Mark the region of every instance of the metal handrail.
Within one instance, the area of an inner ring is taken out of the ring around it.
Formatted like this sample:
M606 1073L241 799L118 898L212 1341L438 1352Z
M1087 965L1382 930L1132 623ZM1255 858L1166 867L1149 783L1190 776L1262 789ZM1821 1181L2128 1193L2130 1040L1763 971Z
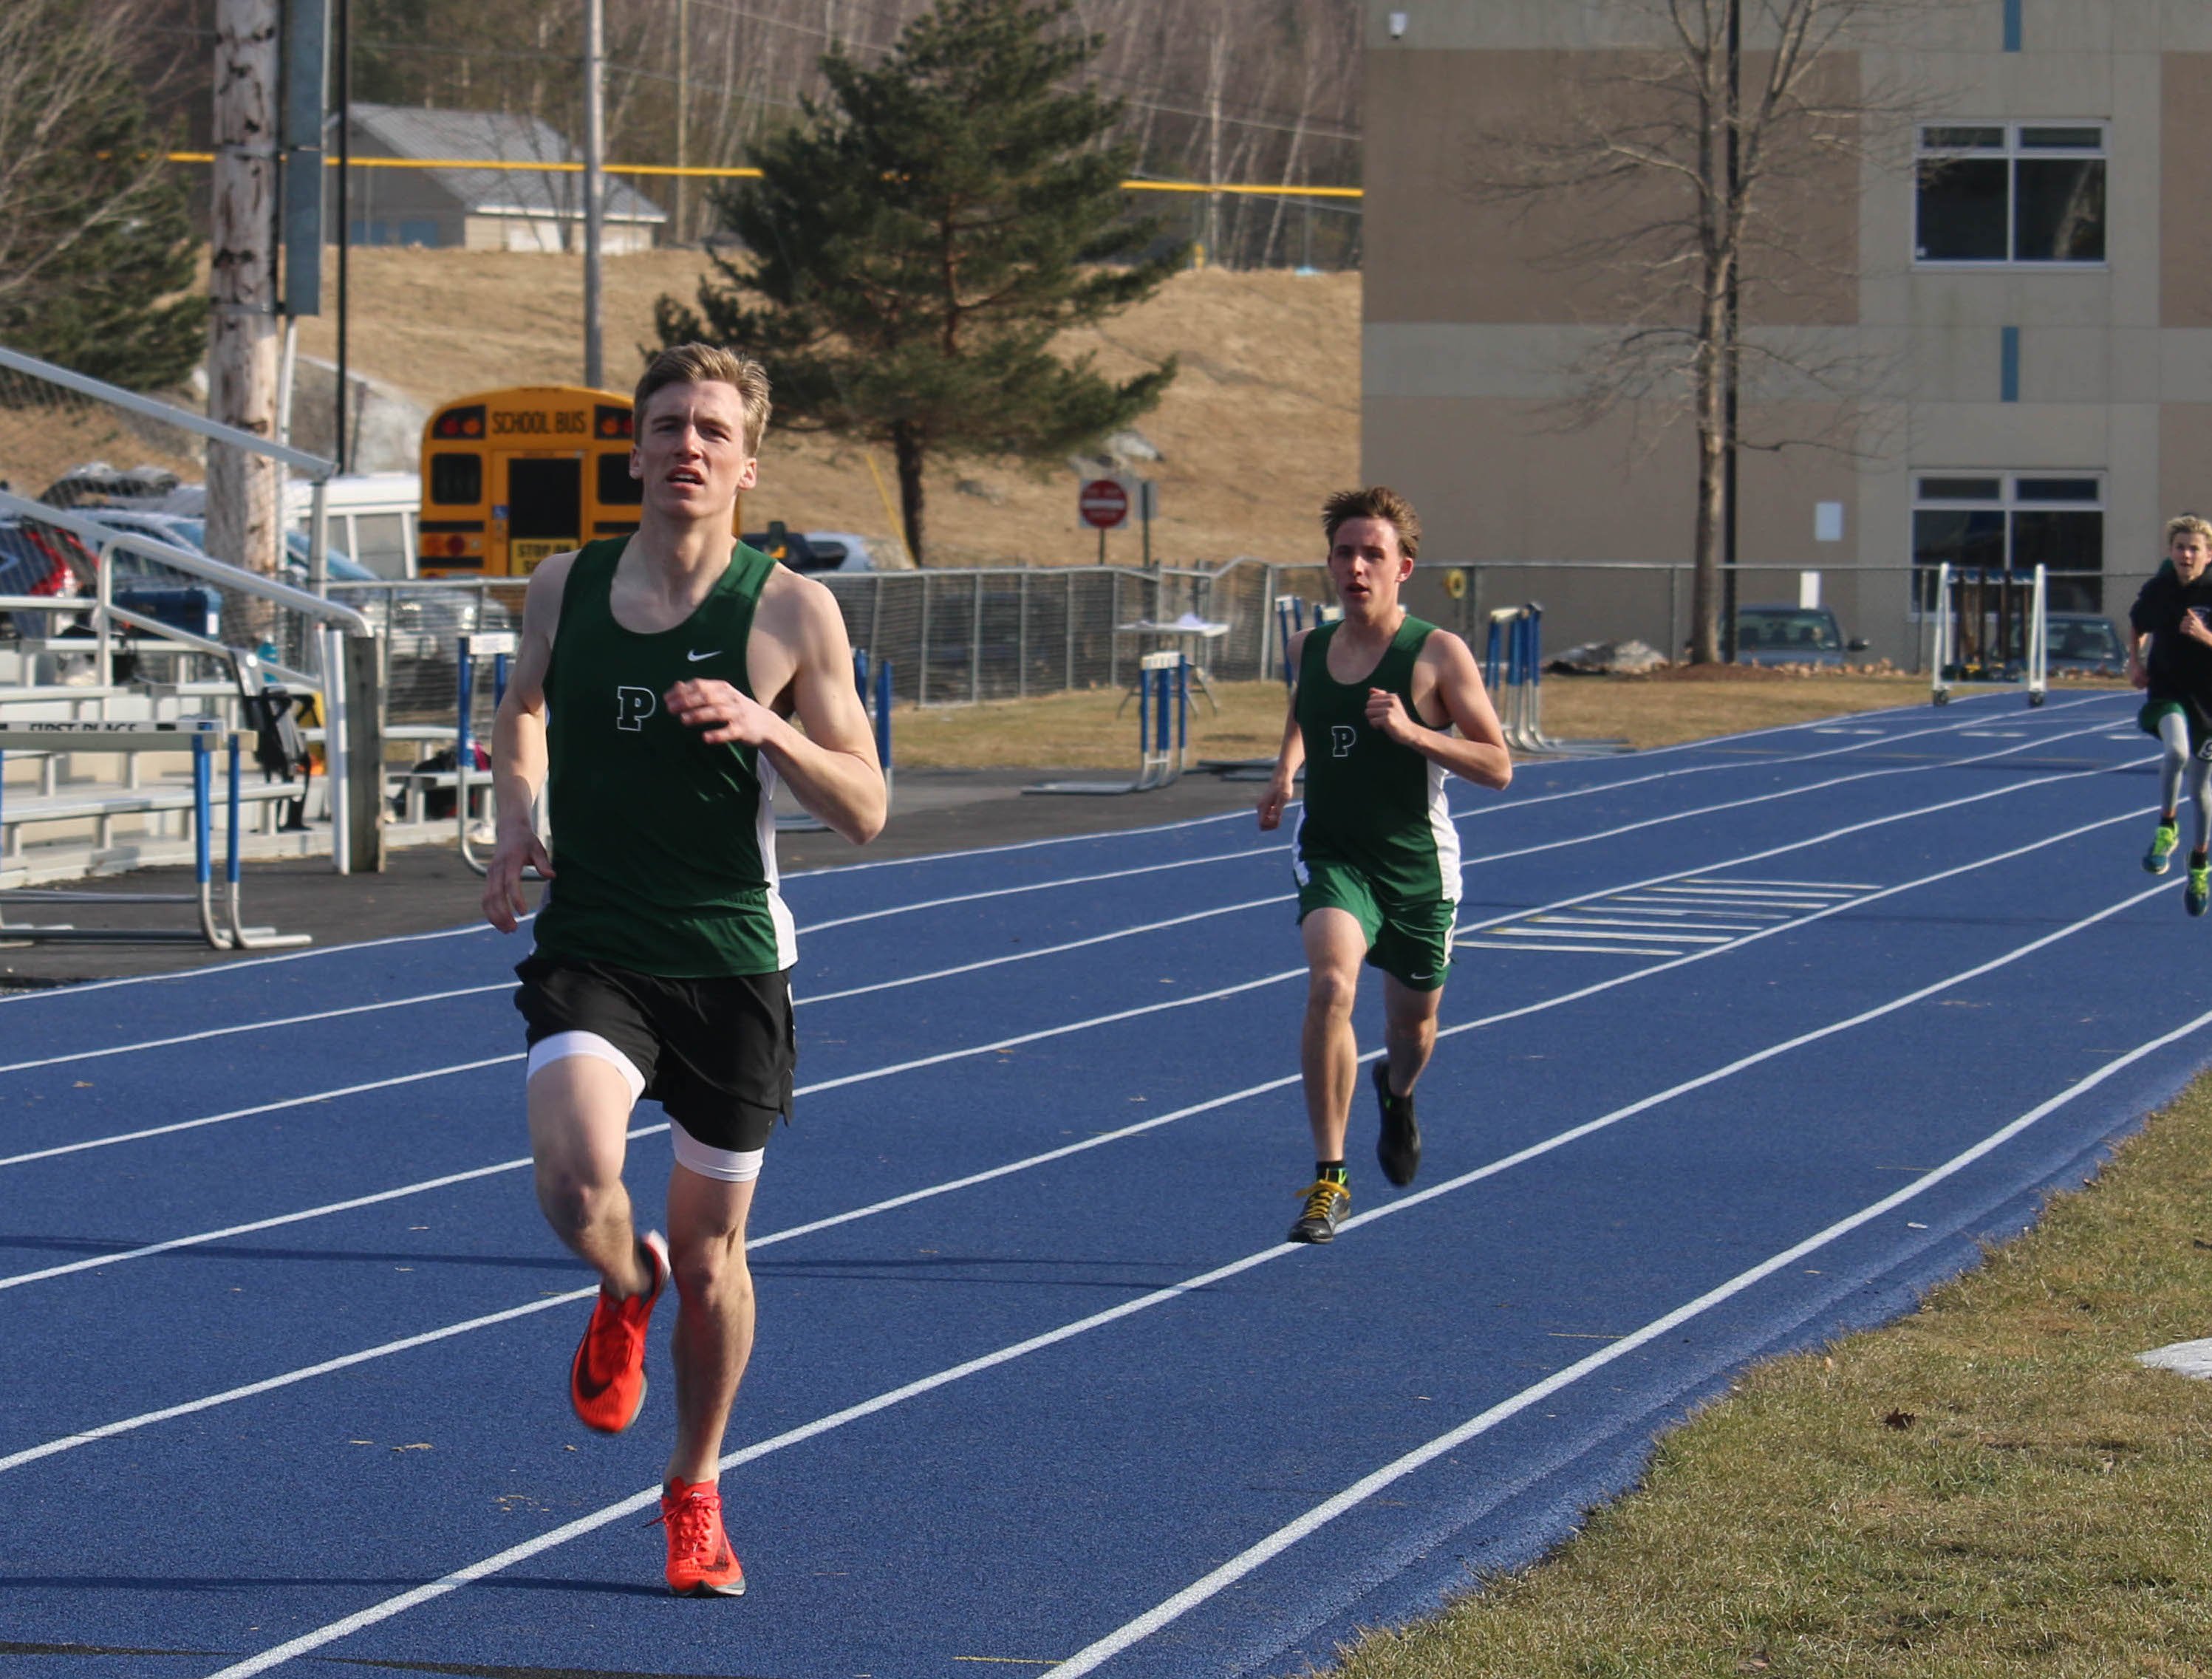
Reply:
M0 367L36 377L108 404L292 466L311 479L324 480L337 472L336 461L278 444L258 436L21 353L0 346Z

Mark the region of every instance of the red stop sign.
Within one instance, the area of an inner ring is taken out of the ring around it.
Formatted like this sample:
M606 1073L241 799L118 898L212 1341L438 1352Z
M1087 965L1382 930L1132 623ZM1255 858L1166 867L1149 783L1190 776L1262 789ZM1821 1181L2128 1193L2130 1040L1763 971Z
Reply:
M1128 494L1121 484L1112 480L1100 479L1085 482L1079 492L1079 513L1085 524L1101 530L1115 528L1126 523L1129 505Z

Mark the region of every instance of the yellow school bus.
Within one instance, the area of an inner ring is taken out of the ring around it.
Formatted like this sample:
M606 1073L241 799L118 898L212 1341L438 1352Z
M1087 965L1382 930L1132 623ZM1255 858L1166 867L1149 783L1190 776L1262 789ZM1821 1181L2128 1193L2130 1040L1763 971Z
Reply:
M625 535L638 529L642 486L629 474L633 412L628 395L575 386L530 386L475 393L447 403L431 414L422 438L419 573L427 576L524 577L546 557L599 537Z

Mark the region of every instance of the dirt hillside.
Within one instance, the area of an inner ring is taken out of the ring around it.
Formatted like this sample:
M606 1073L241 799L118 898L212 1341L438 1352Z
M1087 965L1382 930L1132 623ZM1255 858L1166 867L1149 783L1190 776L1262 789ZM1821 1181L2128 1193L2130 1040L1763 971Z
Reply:
M1314 510L1325 490L1354 482L1358 467L1359 276L1212 270L1182 274L1150 302L1068 342L1071 352L1096 351L1100 372L1119 378L1171 353L1181 356L1182 373L1160 406L1137 427L1162 456L1144 468L1160 485L1154 555L1173 564L1252 555L1277 561L1319 557ZM357 368L429 404L500 385L580 379L581 270L573 257L369 248L352 253L350 360ZM1074 474L1061 466L1038 478L1005 463L939 464L927 484L932 565L1083 562L1097 560L1097 538L1076 521ZM848 529L878 537L892 531L896 490L887 456L877 454L881 494L862 451L771 427L760 488L747 499L747 524L780 518L795 529ZM665 292L690 300L707 261L697 252L672 250L607 259L604 330L610 384L626 389L640 368L636 348L650 338L653 300ZM325 358L334 352L333 317L303 322L301 349ZM1133 527L1109 536L1109 560L1134 564L1139 542Z

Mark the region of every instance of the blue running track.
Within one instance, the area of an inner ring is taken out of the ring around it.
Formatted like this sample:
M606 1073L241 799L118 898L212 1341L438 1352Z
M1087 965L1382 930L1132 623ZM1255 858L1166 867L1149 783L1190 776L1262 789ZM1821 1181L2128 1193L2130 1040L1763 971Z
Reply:
M1637 1475L1655 1436L1749 1361L1886 1319L2008 1233L2212 1058L2212 925L2184 918L2180 880L2140 871L2156 784L2124 694L1984 697L1621 758L1528 765L1503 797L1459 789L1468 891L1441 1044L1419 1095L1428 1154L1417 1186L1393 1192L1375 1169L1365 1080L1354 1118L1354 1216L1329 1248L1283 1243L1310 1167L1295 1058L1303 989L1285 844L1241 816L798 876L802 1100L772 1145L753 1226L762 1326L721 1483L751 1592L734 1603L668 1597L652 1501L671 1427L664 1312L641 1425L609 1440L574 1424L564 1381L591 1283L543 1228L530 1191L509 967L524 947L481 927L0 1000L0 1652L11 1675L191 1676L402 1671L948 1679L1005 1670L1152 1679L1297 1672L1365 1627L1422 1615L1480 1572L1532 1560ZM642 1217L657 1220L667 1157L658 1109L639 1109L629 1176Z

